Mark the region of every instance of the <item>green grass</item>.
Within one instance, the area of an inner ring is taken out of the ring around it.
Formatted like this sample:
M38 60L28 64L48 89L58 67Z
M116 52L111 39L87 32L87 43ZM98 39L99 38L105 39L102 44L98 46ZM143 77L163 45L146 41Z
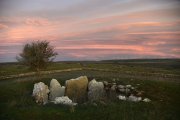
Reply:
M108 61L90 62L78 61L76 62L57 62L53 63L47 67L47 69L42 70L44 71L61 70L65 69L76 68L85 68L83 69L89 68L100 69L113 70L121 73L138 74L144 75L151 74L162 74L160 75L169 74L177 76L175 75L180 75L180 60L178 59L171 59L163 60L157 59L159 60L151 60L153 61L147 60L129 60L123 61L125 60L117 61ZM34 72L31 70L27 68L29 67L16 63L12 63L10 64L6 63L2 64L1 62L0 67L0 76L15 75L23 73Z
M169 74L170 71L173 74L177 75L179 67L174 69L168 64L164 65L154 66L147 63L143 65L139 63L138 64L134 63L133 66L138 67L133 69L130 64L122 63L90 63L84 62L80 64L75 62L72 63L59 63L59 66L51 66L51 70L59 68L63 69L67 68L84 67L89 68L110 69L129 71L129 70L133 72L133 74L128 74L124 72L102 71L88 70L65 72L57 73L46 75L41 75L41 80L37 80L36 76L33 76L17 78L4 80L0 82L0 119L3 120L50 120L83 120L81 119L88 120L180 120L179 110L180 112L180 86L179 77L175 76L163 77L165 76L157 75L153 76L148 74L134 74L142 71L144 72L151 73L150 69L157 71L163 74ZM87 75L90 80L94 78L99 81L115 81L120 84L130 84L134 86L137 86L139 90L145 91L145 96L153 100L149 103L142 102L136 103L132 102L115 100L111 102L109 100L105 105L98 103L98 105L94 106L91 104L83 105L79 105L75 107L75 112L71 112L71 108L67 106L50 104L44 105L37 105L31 96L33 88L34 83L41 81L49 85L51 79L53 78L57 79L63 86L65 84L65 80L81 76L82 75ZM17 71L15 67L13 71ZM175 70L177 73L173 73ZM164 71L161 70L168 70Z
M17 63L12 63L10 64L6 63L2 64L1 62L0 67L0 76L14 75L24 73L33 72L33 70L30 70L27 66L21 65ZM55 62L57 63L53 63L47 67L47 69L42 70L44 71L59 70L67 69L72 68L81 68L81 67L80 63L67 63Z
M31 72L33 71L29 70L27 66L16 64L1 64L0 67L0 76L11 75L23 73Z

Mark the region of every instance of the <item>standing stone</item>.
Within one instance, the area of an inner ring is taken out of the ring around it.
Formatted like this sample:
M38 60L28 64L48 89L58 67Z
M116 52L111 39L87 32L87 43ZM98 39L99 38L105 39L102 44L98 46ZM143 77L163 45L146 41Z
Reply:
M34 87L32 96L35 98L36 102L37 103L44 104L48 103L48 95L49 91L48 86L43 83L44 82L41 82L34 84Z
M50 83L50 94L49 99L52 101L54 101L56 97L60 97L64 96L65 88L63 85L62 88L60 84L56 79L52 79Z
M90 81L88 85L88 91L89 89L88 94L88 98L90 101L94 101L99 100L104 97L105 93L104 89L104 85L103 82L98 82L94 79Z
M79 77L75 79L71 79L66 81L66 88L65 95L69 97L69 98L73 100L73 102L82 102L86 100L87 92L88 79L87 76L83 76Z
M116 85L112 85L110 91L109 97L111 100L115 100L117 98L116 89L117 86Z

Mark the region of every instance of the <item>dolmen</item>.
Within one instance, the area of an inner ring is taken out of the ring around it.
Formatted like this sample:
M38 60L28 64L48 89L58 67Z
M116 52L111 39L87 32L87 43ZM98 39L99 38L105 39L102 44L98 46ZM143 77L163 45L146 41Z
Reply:
M42 104L47 104L48 102L52 102L55 104L73 105L73 106L78 104L87 102L87 101L91 103L100 101L101 103L102 101L103 100L113 100L117 99L125 101L139 102L141 101L146 102L148 102L152 101L148 98L144 98L144 91L140 91L136 89L138 88L131 86L133 85L121 85L114 82L112 83L106 81L100 82L99 82L94 79L90 81L89 82L87 76L81 76L79 77L74 79L66 80L65 82L65 86L61 86L61 85L56 79L52 79L50 82L50 87L49 87L42 82L36 83L35 82L34 87L32 95L37 103Z

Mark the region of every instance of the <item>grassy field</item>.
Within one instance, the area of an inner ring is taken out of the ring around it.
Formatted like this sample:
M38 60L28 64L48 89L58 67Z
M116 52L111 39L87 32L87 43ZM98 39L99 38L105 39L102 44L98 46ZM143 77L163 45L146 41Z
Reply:
M126 61L107 61L95 62L91 61L87 62L59 62L55 63L46 70L54 70L74 68L84 68L80 71L63 72L50 74L45 74L41 76L41 80L37 80L37 76L32 76L9 79L5 79L0 81L0 120L42 120L46 119L57 120L83 120L81 119L88 120L179 120L180 118L179 111L180 113L180 80L179 82L180 74L180 60L131 60ZM44 106L38 105L35 102L31 97L34 83L42 81L49 85L50 80L53 78L57 79L63 86L67 79L75 78L83 75L87 75L90 80L94 78L99 81L115 81L121 84L130 84L136 87L139 83L138 89L145 91L145 95L152 100L150 103L146 103L142 102L136 103L132 102L115 100L107 103L105 105L100 103L96 106L89 104L82 104L75 107L75 111L71 113L71 108L67 106L48 104ZM1 64L0 70L1 72L0 76L5 76L31 72L27 67L13 63L9 64Z

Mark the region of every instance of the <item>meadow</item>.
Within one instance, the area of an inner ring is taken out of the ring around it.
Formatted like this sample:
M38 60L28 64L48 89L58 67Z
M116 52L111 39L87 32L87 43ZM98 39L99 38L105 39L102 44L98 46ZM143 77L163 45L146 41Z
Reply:
M55 120L100 120L179 120L180 118L179 111L180 113L180 59L154 59L152 60L118 60L96 61L83 61L55 62L45 70L42 71L51 71L69 69L77 68L81 68L81 70L65 71L50 73L46 74L42 74L40 79L35 75L31 75L27 76L17 77L9 79L3 76L19 75L18 74L33 72L26 67L17 63L1 63L0 66L0 120L44 120L48 119ZM98 103L96 107L92 104L80 104L74 108L74 112L71 111L71 107L60 105L55 105L51 103L44 105L45 106L36 104L32 97L32 92L34 83L41 81L49 85L51 79L54 78L58 80L63 86L66 80L78 77L82 75L87 75L89 80L94 78L99 81L107 81L111 82L114 81L120 84L130 84L137 87L142 90L145 91L145 95L153 101L148 103L142 102L135 103L135 102L115 100L113 101L107 101L106 104Z

